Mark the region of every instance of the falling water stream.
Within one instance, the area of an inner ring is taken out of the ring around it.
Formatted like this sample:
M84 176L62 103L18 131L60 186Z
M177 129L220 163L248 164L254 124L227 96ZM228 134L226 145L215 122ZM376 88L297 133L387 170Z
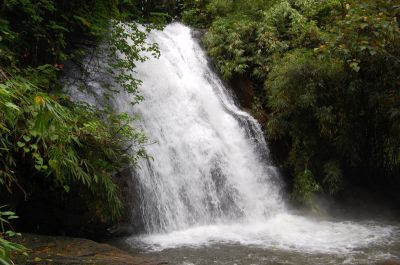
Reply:
M399 225L370 222L357 222L307 217L292 213L284 204L278 171L271 163L267 144L264 139L260 126L254 118L238 108L229 92L219 78L208 65L207 57L201 47L192 36L191 29L179 23L172 23L163 30L150 32L148 40L159 44L161 55L160 59L151 59L137 65L136 76L143 81L141 88L145 100L138 105L132 106L128 95L120 95L114 104L121 111L140 114L141 119L134 124L141 127L153 143L146 148L152 159L142 161L134 177L139 181L140 209L145 231L142 235L135 235L125 240L132 250L146 256L167 261L171 264L244 264L373 264L377 261L389 259L400 260Z

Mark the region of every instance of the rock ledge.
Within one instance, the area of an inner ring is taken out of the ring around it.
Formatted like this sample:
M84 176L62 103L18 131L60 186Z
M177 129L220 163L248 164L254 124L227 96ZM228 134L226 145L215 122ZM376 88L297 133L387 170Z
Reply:
M135 256L110 245L96 242L86 239L63 237L45 236L30 234L24 234L21 238L18 239L18 243L25 245L29 250L29 257L17 257L16 264L26 265L51 264L75 265L80 264L105 265L151 265L168 264L164 262L153 262L139 255Z

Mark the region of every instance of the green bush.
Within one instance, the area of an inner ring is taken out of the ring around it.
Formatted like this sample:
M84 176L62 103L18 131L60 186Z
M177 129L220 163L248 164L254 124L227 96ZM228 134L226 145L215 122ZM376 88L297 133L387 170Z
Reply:
M131 126L132 118L123 113L115 113L109 108L97 108L73 101L63 91L59 78L65 63L69 61L80 63L89 50L101 43L105 44L103 51L109 65L107 71L114 80L102 87L105 97L113 97L117 92L116 84L131 95L133 105L142 99L138 89L141 81L134 78L132 74L136 62L146 60L142 53L146 51L156 56L160 55L156 46L145 42L147 32L154 28L150 24L144 32L138 29L137 24L126 20L135 17L140 17L141 13L135 13L141 7L134 1L94 1L14 0L0 2L0 177L1 199L8 198L5 192L11 193L19 191L27 196L32 190L56 190L67 195L71 189L80 189L89 194L92 201L87 202L92 212L102 220L115 220L121 215L122 205L119 197L120 193L113 179L114 175L125 168L136 163L139 158L146 156L142 146L146 141L145 135Z
M334 24L324 36L324 43L312 51L292 53L277 63L266 81L266 91L271 95L268 101L271 112L268 128L270 138L283 133L291 145L288 162L296 177L306 168L311 170L317 183L323 187L325 191L334 194L341 190L345 183L362 183L366 186L381 185L385 182L397 182L400 168L398 138L394 135L399 133L397 112L398 106L393 103L400 95L395 86L399 79L399 28L395 17L399 10L392 3L380 1L360 3L346 4L346 14Z
M207 6L207 10L213 18L219 17L223 17L233 11L233 1L231 0L213 0L215 1L211 1Z
M27 256L27 249L23 246L17 243L9 241L11 239L22 235L17 233L12 230L11 221L18 218L13 211L4 211L6 206L1 206L0 209L0 264L6 265L10 265L14 264L12 260L12 254L21 254Z
M209 55L216 58L216 64L219 70L226 79L229 79L234 73L245 73L254 61L253 54L253 50L257 48L255 44L257 24L258 23L243 19L239 20L227 19L219 19L214 22L211 30L206 35L205 42Z
M197 28L204 28L209 26L211 21L211 18L206 8L206 7L209 2L209 0L184 0L183 3L183 10L181 16L182 21L187 24L193 26Z
M289 53L274 66L266 82L266 88L268 92L268 105L271 111L267 125L268 134L271 140L288 139L291 146L287 163L292 168L295 179L295 190L312 188L313 184L303 187L296 183L296 179L301 179L304 171L308 170L318 184L332 191L337 191L342 187L338 186L341 180L334 180L342 175L337 172L334 161L340 160L343 149L352 145L337 146L333 139L338 139L342 133L347 134L346 130L342 132L338 119L338 113L345 106L347 99L342 97L336 98L338 94L346 93L343 90L345 73L343 65L340 61L326 60L320 60L310 51L300 49Z
M267 118L265 129L272 146L279 146L283 163L292 176L294 198L303 202L310 201L313 193L322 192L334 195L346 188L351 189L356 185L372 188L378 185L391 189L390 183L399 183L400 163L399 124L399 92L396 88L399 82L400 44L399 16L400 6L394 1L331 0L327 1L305 0L281 0L277 1L236 1L227 7L228 1L212 1L208 6L214 15L212 23L205 37L206 48L224 78L228 80L238 75L246 76L257 86L264 84L265 90L258 93L255 100L258 110L262 107Z
M61 94L50 94L43 91L22 77L15 76L0 85L0 107L2 111L0 115L0 140L1 148L0 159L2 166L0 177L0 184L12 192L12 185L17 184L24 175L29 174L43 176L53 186L68 192L72 183L79 183L87 187L107 202L104 206L106 217L109 212L112 218L118 217L121 210L121 204L119 199L116 185L112 182L112 177L121 167L138 158L129 155L126 151L126 141L134 141L139 144L147 140L142 133L130 127L130 118L125 114L102 113L92 107L70 101L68 97ZM136 155L143 155L143 151L139 151Z

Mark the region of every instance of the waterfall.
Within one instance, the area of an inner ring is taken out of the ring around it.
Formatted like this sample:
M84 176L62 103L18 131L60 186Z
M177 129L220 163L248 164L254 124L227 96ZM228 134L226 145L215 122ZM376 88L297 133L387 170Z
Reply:
M129 94L119 93L113 103L116 110L141 117L132 125L142 128L148 136L151 143L145 148L152 158L141 161L132 176L138 184L140 217L144 227L144 234L126 239L133 245L143 244L153 250L192 246L202 246L216 242L311 252L346 253L371 245L386 246L397 240L399 234L397 228L369 223L318 220L294 214L287 210L281 194L282 187L277 170L271 163L268 147L259 124L253 117L238 108L232 96L221 80L209 67L206 55L191 33L191 29L179 23L169 24L163 31L151 31L147 41L158 43L161 53L160 59L152 58L144 62L138 62L135 74L142 81L141 90L145 100L139 104L132 106ZM99 105L95 97L102 93L95 90L94 95L88 95L70 87L75 99ZM95 72L91 75L102 77L102 73ZM90 85L96 87L97 83L92 80Z
M148 40L159 44L161 55L160 59L151 59L137 66L137 77L143 81L141 88L145 100L133 108L133 113L138 113L142 120L136 126L141 126L148 135L149 139L155 142L146 148L149 154L155 158L141 163L137 173L139 179L143 218L147 232L166 232L198 225L252 219L258 220L277 213L284 208L280 194L280 185L278 175L269 158L268 149L260 126L254 118L239 109L218 76L210 70L205 54L199 45L191 36L191 30L183 25L176 23L166 27L164 31L150 33ZM118 98L117 106L124 111L130 110L129 97Z

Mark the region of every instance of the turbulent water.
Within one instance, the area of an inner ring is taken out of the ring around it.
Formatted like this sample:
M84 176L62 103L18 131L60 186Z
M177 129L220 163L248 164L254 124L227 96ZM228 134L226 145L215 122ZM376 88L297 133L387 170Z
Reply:
M163 30L150 33L148 40L160 44L161 58L138 63L136 76L143 81L141 88L145 101L133 107L128 95L122 95L115 101L117 109L130 113L139 113L141 120L134 125L143 128L152 143L146 149L153 158L142 162L134 177L139 184L140 208L145 230L143 234L129 238L125 241L140 252L150 253L174 264L359 264L367 264L386 259L399 259L398 225L322 220L293 214L284 206L278 172L269 159L268 148L259 125L255 119L237 107L232 97L219 78L209 67L205 53L193 37L190 28L174 22Z
M149 41L159 43L162 57L137 66L137 75L143 82L142 89L145 100L134 109L142 119L141 125L154 143L146 148L154 160L142 162L139 173L143 203L142 210L147 232L170 232L189 228L195 226L240 221L261 220L267 216L271 216L283 211L284 207L280 195L280 190L276 170L268 160L268 149L259 125L251 116L237 108L218 77L208 68L206 59L202 50L193 40L189 29L179 24L167 26L164 32L156 32L150 35Z

